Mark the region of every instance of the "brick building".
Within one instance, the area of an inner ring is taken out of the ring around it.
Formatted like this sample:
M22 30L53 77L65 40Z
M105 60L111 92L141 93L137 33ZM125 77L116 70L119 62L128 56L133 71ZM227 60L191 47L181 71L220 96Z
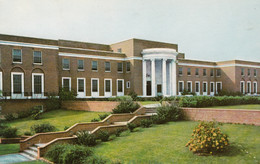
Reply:
M0 35L0 89L3 95L8 99L41 99L52 93L57 94L61 87L71 90L76 90L78 98L103 97L119 96L128 94L132 90L140 96L147 97L161 95L165 96L178 95L185 90L196 93L198 95L213 95L222 90L234 92L241 92L245 94L257 94L260 90L260 61L253 62L237 60L218 62L210 62L194 60L186 60L184 54L178 52L178 44L173 44L137 39L133 39L109 45L90 43L62 40L55 40L16 36L6 35Z

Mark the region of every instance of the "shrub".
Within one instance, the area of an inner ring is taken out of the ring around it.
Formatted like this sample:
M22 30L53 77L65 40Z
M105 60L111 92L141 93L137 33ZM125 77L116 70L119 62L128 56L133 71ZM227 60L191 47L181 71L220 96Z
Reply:
M102 140L101 141L105 142L108 141L110 136L108 132L106 131L100 131L99 135L98 133L98 138Z
M152 119L145 119L141 120L141 125L143 128L147 128L151 127L153 122Z
M88 146L95 146L97 142L96 141L96 137L93 135L88 133L90 132L87 131L80 131L76 133L77 139L77 144Z
M132 132L134 132L132 131L136 128L136 124L132 123L128 123L127 126L131 133Z
M4 138L13 138L17 137L17 128L7 127L1 130L1 136Z
M211 154L215 154L221 152L225 150L229 144L227 135L222 133L219 127L217 127L217 123L215 122L199 122L201 123L197 126L195 128L193 131L191 140L185 146L190 148L188 149L194 153L197 153L201 155Z
M52 161L52 162L57 163L62 163L62 158L61 158L64 151L67 145L68 147L68 144L56 144L52 146L51 146L49 150L46 153L45 157L46 157Z
M70 128L69 126L65 126L64 129L65 131Z
M53 94L52 94L50 95L49 95L46 102L45 103L46 111L51 111L52 110L59 109L61 106L60 100Z
M107 164L109 161L108 160L103 158L104 157L97 156L93 155L95 156L92 156L88 158L87 158L82 162L85 164Z
M7 122L8 121L12 121L16 119L13 113L7 113L9 114L5 114L4 116Z
M117 129L115 133L116 137L119 137L124 130L119 128L120 129Z
M77 95L77 93L73 90L69 91L63 88L60 88L59 95L59 97L60 101L69 100L75 100Z
M135 103L133 102L131 97L123 96L125 97L121 97L120 102L120 103L117 107L113 109L113 113L131 113L138 109L141 106L137 103Z
M165 105L167 106L162 106L157 108L157 116L153 116L155 117L153 118L155 122L160 124L165 123L170 121L174 121L181 120L183 117L182 109L175 105Z
M23 133L25 134L23 135L30 136L32 135L31 132L27 131Z
M99 122L100 120L96 118L95 118L90 121L92 122Z
M18 119L22 118L26 118L30 116L30 111L21 111L17 113L18 117Z
M133 101L137 101L137 97L138 97L137 93L133 92L135 91L131 91L130 90L129 95L132 99Z
M32 126L31 127L31 131L36 133L40 133L51 132L56 130L55 126L52 125L48 123L44 123L40 124L36 124Z
M106 118L106 117L110 115L107 113L99 115L100 120L102 120Z

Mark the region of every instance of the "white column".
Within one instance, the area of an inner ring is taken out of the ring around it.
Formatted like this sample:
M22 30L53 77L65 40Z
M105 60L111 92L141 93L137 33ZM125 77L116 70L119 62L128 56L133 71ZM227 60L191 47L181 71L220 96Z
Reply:
M166 63L167 59L163 59L162 62L162 95L165 96L166 94L167 89L166 86Z
M170 95L174 94L173 93L172 88L172 77L171 79L172 75L172 63L169 63L169 77L170 75L169 80L169 85L168 83L169 87L169 91L170 89L169 94Z
M151 59L151 72L152 80L151 78L152 82L152 87L151 85L152 89L152 96L155 97L156 96L155 91L155 86L156 88L155 84L156 85L155 70L155 59Z
M146 88L147 90L146 83L147 85L146 76L146 62L147 61L143 60L143 96L147 96L147 95Z
M172 59L171 65L171 69L172 69L171 73L171 77L172 81L171 79L172 84L171 91L172 89L172 94L173 96L177 95L177 91L176 80L177 77L176 72L176 62L173 60Z

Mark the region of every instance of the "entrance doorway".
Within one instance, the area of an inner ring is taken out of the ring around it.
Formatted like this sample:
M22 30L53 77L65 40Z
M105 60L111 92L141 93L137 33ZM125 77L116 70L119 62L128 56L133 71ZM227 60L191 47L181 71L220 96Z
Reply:
M147 96L151 96L151 81L147 81L147 85L145 86L147 86L146 91L147 89Z

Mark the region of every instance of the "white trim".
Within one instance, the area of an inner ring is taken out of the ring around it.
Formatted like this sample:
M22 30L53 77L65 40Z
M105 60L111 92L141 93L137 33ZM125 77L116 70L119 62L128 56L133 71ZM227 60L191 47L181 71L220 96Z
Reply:
M196 95L200 95L200 81L195 81L195 91ZM198 84L198 92L196 92L196 84Z
M184 81L178 81L178 91L178 95L183 95L181 94L184 90ZM180 85L179 84L182 83L182 92L180 92Z
M5 45L19 46L26 47L42 48L49 49L53 49L58 50L59 48L58 46L54 46L41 44L34 44L30 43L20 42L6 41L0 40L0 44Z
M208 82L207 81L203 81L202 85L202 89L203 95L208 95ZM204 85L205 83L206 85L206 92L204 92L204 88L205 90Z
M84 98L86 95L86 79L84 78L77 78L77 98ZM79 92L78 89L79 89L78 82L79 80L83 80L84 81L83 83L84 87L83 85L84 88L84 91L83 92Z
M82 50L86 51L99 52L103 52L117 54L125 54L123 53L109 51L99 50L88 49L80 48L71 47L59 46L59 48L69 49Z
M107 97L111 97L112 95L112 79L110 78L105 78L104 81L104 96ZM106 81L110 81L110 92L106 92Z
M1 93L0 91L0 96L4 95L3 94L3 79L2 72L0 72L0 89Z
M214 96L215 92L215 82L210 82L210 95L213 96ZM213 92L211 92L211 88L212 90L211 84L213 84Z
M127 81L126 84L126 88L130 88L130 81Z
M44 95L44 74L42 73L32 73L32 97L35 98L43 97ZM34 87L34 78L35 74L37 76L41 76L41 85L42 83L41 90L41 94L34 94L34 90L35 92Z
M124 79L117 79L117 96L124 96ZM122 92L119 92L118 89L118 81L122 81Z
M216 82L216 89L216 93L218 93L218 85L217 84L221 84L220 90L222 90L222 82Z
M253 83L253 93L256 94L257 94L258 90L257 86L258 87L257 81L254 81ZM254 89L256 89L256 92L254 92ZM254 85L254 84L256 84L256 88Z
M187 92L188 90L188 83L191 83L191 92L190 90L191 94L193 90L192 87L192 81L187 81Z
M251 81L247 81L247 87L246 85L247 93L247 94L251 94L252 89L252 85ZM250 87L248 87L248 84L250 84ZM249 93L248 91L249 88Z
M24 73L22 72L11 72L11 97L14 98L23 98L24 96ZM21 92L23 93L19 94L14 94L13 91L14 93L13 82L13 76L15 75L21 75Z
M243 82L243 89L242 93L245 94L245 81L240 81L240 93L241 91L241 85Z
M99 97L99 78L91 78L91 96L94 97ZM93 80L97 80L97 92L94 92L92 91L93 87Z
M62 77L62 89L64 85L63 82L64 79L69 79L69 91L71 91L71 77Z
M214 65L216 66L212 65L208 65L198 64L184 63L178 63L178 65L183 66L187 66L202 67L206 67L215 68L230 67L238 66L243 67L247 67L260 68L260 66L256 65L239 64L233 64L219 65Z

